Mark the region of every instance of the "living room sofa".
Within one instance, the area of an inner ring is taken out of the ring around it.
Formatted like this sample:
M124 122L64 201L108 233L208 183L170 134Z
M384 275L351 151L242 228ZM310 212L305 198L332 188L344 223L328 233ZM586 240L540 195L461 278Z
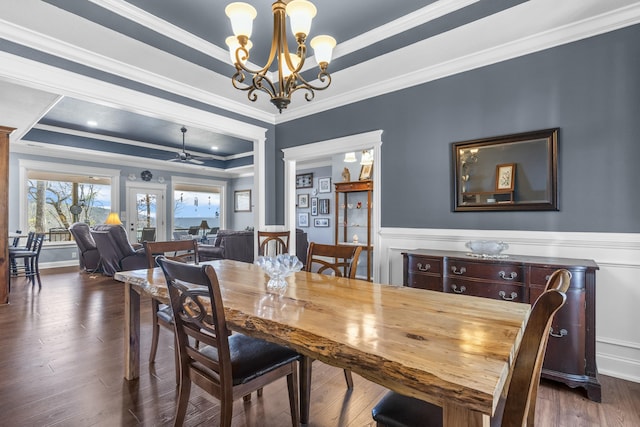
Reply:
M250 263L254 263L254 231L247 231L219 230L217 236L213 245L207 244L200 244L198 247L199 256L202 261L217 259L230 259ZM296 255L304 265L306 260L308 245L307 233L299 229L296 232Z

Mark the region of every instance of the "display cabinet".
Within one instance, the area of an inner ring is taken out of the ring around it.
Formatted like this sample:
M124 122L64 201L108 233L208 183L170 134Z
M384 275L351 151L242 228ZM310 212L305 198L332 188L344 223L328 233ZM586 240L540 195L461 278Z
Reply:
M335 183L335 218L335 243L339 245L360 245L363 249L359 262L359 267L366 268L366 280L372 281L372 253L373 249L371 240L372 204L373 183L370 179L361 181Z

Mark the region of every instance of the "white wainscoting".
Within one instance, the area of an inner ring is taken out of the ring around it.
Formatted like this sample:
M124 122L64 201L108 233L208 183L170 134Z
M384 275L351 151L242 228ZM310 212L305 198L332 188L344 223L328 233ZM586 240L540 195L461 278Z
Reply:
M601 267L596 276L596 354L599 373L640 383L640 234L540 232L500 230L482 230L381 228L379 248L376 252L379 267L375 277L377 282L401 285L403 277L402 251L422 248L465 251L465 243L470 240L501 240L511 245L505 253L537 256L548 256L587 259L592 259Z

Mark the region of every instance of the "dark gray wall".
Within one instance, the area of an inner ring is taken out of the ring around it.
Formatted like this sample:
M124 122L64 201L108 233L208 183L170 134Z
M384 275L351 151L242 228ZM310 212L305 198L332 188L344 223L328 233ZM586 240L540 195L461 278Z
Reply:
M382 208L381 223L384 227L499 229L564 231L640 232L640 198L636 194L636 163L640 153L640 24L624 29L464 73L279 125L276 129L276 171L278 219L283 219L283 183L282 148L379 129L384 129L382 151ZM451 142L550 128L559 127L559 212L452 212Z

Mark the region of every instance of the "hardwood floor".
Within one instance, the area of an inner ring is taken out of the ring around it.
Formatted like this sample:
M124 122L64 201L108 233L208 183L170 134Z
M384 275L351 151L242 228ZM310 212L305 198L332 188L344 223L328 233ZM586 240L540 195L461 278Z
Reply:
M141 378L129 383L123 379L123 284L106 277L78 272L77 267L43 271L41 293L34 289L23 278L13 281L9 305L0 306L0 426L170 426L172 422L176 393L172 341L168 331L162 328L156 363L150 366L147 361L150 343L151 323L150 303L143 303L141 340L142 354ZM544 381L540 390L537 411L538 426L640 426L640 384L600 375L603 388L603 402L599 404L587 400L581 391ZM346 389L342 370L315 361L313 375L312 405L309 427L340 426L357 427L372 426L371 409L386 390L354 374L355 388L351 393ZM235 401L233 426L290 426L285 380L281 380L266 388L263 397L253 396L252 402ZM217 425L219 407L217 401L193 386L185 426Z

